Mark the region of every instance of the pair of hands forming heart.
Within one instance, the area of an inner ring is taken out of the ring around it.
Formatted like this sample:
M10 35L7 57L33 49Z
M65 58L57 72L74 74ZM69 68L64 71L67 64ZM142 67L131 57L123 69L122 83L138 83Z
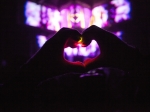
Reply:
M130 70L135 65L137 60L134 60L137 54L136 50L125 43L119 39L114 35L113 34L93 25L85 30L82 34L75 30L67 28L63 28L56 33L53 37L49 39L34 57L30 60L28 64L31 68L33 65L36 70L40 70L45 76L46 73L48 77L52 77L58 75L70 72L77 72L82 73L98 67L112 67L119 68L125 70ZM64 49L64 47L70 46L72 47L76 47L72 45L74 44L68 45L67 42L70 38L76 42L80 39L81 35L83 38L83 43L86 47L89 43L90 45L91 40L96 40L100 48L101 54L98 56L92 59L88 59L83 62L85 63L77 62L70 62L64 59L63 55Z

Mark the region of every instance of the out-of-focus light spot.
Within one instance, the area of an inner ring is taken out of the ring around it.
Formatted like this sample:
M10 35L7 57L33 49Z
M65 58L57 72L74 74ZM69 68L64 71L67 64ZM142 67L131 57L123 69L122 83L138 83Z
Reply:
M28 1L25 5L25 10L24 14L25 12L26 21L25 21L27 25L29 25L39 27L40 25L41 18L40 17L40 8L41 6L36 4L36 3Z
M83 41L83 38L81 36L79 42L78 40L79 43Z
M82 47L82 44L80 43L77 44L78 47Z
M112 0L111 3L111 4L115 4L113 5L118 6L123 5L126 0Z
M40 35L38 35L37 38L37 42L39 47L42 47L45 43L47 40L46 36Z
M94 52L96 51L96 48L98 48L98 45L96 41L94 40L93 39L90 45L91 45L91 51Z
M91 10L87 8L83 8L84 12L83 14L84 14L85 27L85 28L89 27L90 23L91 14Z
M119 39L122 39L122 36L123 32L122 31L118 31L114 33Z
M81 46L83 45L79 46L75 47L77 48L72 48L70 47L64 48L64 53L67 55L64 55L68 58L66 59L70 59L71 62L72 60L75 56L83 56L88 58L89 57L90 58L96 56L100 53L99 50L100 50L98 45L96 41L94 40L92 40L90 44L86 47ZM38 35L37 38L37 43L40 48L42 47L47 40L46 36L40 35Z
M112 4L116 7L115 12L114 22L115 21L117 23L123 20L126 20L130 18L130 13L131 9L129 1L125 0L112 0L111 3Z
M82 7L79 5L74 5L76 6L73 5L69 6L67 9L66 7L67 13L67 24L69 25L66 25L70 28L73 27L77 27L86 28L85 25L86 27L85 22L85 13L83 7Z
M90 55L94 53L96 56L96 51L98 50L99 52L99 47L96 41L94 40L92 40L90 44L86 47L78 46L78 48L72 48L68 47L64 49L64 53L65 52L67 56L73 56L77 55L84 56L92 56Z
M108 15L108 11L102 6L98 6L94 8L93 8L92 12L91 23L90 25L95 25L99 27L103 27L107 25Z
M116 32L116 34L117 36L121 36L123 34L121 33L123 32L120 31Z
M79 50L79 55L84 56L88 56L89 53L86 51L86 47L80 47Z
M49 8L48 20L47 29L57 31L61 28L60 26L60 22L61 18L60 13L58 10L53 10Z

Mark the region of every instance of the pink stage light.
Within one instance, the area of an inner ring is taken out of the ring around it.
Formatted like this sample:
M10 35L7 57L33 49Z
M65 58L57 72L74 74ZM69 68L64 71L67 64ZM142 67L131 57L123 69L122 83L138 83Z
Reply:
M98 6L94 8L93 7L92 14L91 20L92 18L91 23L91 25L95 25L99 27L101 27L101 28L106 26L108 21L108 11L102 6Z
M63 27L76 28L80 28L84 29L92 25L96 25L102 28L105 27L107 27L111 22L109 21L110 16L109 13L111 9L109 10L104 7L104 5L101 5L93 8L92 10L84 6L82 6L78 4L74 4L60 10L56 9L57 8L52 8L41 5L39 5L33 2L27 1L25 5L25 10L26 24L32 26L45 28L49 30L57 31ZM115 15L113 12L113 19L116 23L120 22L124 20L130 19L130 5L129 1L125 0L113 0L110 2L115 8Z
M25 23L28 25L36 27L41 27L50 30L57 31L63 27L76 28L80 28L84 29L89 27L91 25L96 25L103 28L109 26L107 25L111 25L112 21L111 22L109 21L113 19L114 23L118 23L125 20L130 19L130 10L131 12L130 2L126 0L111 0L110 4L114 5L113 9L115 9L115 13L114 13L107 9L102 5L95 7L92 10L87 7L82 6L78 4L73 4L60 10L59 10L55 8L48 7L41 5L35 3L30 1L27 1L25 5L25 15L26 19ZM64 49L64 53L68 60L73 61L73 58L77 56L82 56L86 58L91 58L96 56L101 53L100 52L99 46L95 40L92 40L89 46L85 47L79 44L79 45L75 48L68 47ZM43 44L47 41L47 37L42 35L38 35L37 37L37 41L39 48L43 46ZM121 31L117 31L113 33L118 36L118 38L122 39L122 36L123 32ZM109 15L111 13L113 16L113 18Z
M122 31L118 31L114 33L118 38L122 39L122 36L123 32Z
M68 47L64 49L64 53L65 52L67 56L72 56L73 54L73 48L69 47Z
M86 8L84 8L79 5L72 5L64 9L62 9L61 13L62 15L60 16L63 16L63 20L65 21L66 26L68 26L70 28L76 27L80 27L84 29L84 28L88 27L87 22L87 20L85 20L85 12L90 18L89 12L90 14L90 10L89 10ZM89 19L87 16L86 17L87 18ZM61 27L63 27L62 25Z
M91 14L92 16L91 11L91 10L87 8L83 8L84 12L84 18L85 24L85 28L88 28L90 25L89 21L91 18Z
M130 7L130 3L126 0L112 0L111 3L112 4L116 7L115 12L114 22L115 21L117 23L123 20L126 20L130 18L130 12L131 8Z
M40 25L41 18L40 17L40 8L41 6L33 2L28 1L25 5L25 12L26 20L26 24L32 26L39 27Z
M100 54L100 50L99 46L95 40L92 40L90 44L86 47L82 47L82 44L80 47L80 45L75 48L68 47L64 49L65 58L70 61L74 61L74 58L80 56L82 56L83 60L87 59L88 58L93 58L99 55ZM37 43L40 48L44 45L47 40L47 37L43 35L38 35L37 38ZM113 34L117 35L121 40L122 33L121 31L118 31Z
M49 8L48 16L48 20L47 29L56 31L60 30L61 26L60 28L60 22L61 18L60 13L58 10L53 10Z

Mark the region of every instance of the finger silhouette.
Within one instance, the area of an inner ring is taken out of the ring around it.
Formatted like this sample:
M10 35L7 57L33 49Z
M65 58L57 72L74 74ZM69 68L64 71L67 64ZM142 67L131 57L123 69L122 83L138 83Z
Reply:
M64 49L66 42L67 44L68 39L73 39L71 40L78 41L80 39L81 35L77 30L67 28L63 28L61 29L51 38L47 41L48 44L46 45L50 46L46 48L48 48L52 47L53 49L57 50L58 55L62 55L63 56Z

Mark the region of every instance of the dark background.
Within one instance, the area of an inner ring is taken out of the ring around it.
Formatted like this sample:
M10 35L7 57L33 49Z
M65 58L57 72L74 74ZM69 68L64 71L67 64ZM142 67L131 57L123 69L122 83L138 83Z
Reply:
M25 0L1 0L0 3L1 7L0 8L0 83L2 83L6 80L14 75L20 66L28 60L38 49L36 45L36 42L35 38L30 38L36 36L36 34L47 34L47 35L51 32L40 29L29 27L30 26L26 26L22 23L24 12L24 6ZM132 19L119 25L120 29L124 30L123 36L123 40L129 44L138 48L142 53L142 54L147 55L150 53L150 39L149 35L150 31L149 24L149 18L150 2L142 0L129 0L131 1L132 9L131 11ZM54 5L60 7L62 3L63 4L69 1L70 0L45 0L45 3L50 3ZM89 4L93 4L98 1L101 1L99 0L82 0L80 1L84 1ZM34 1L39 3L42 1L38 0L34 0Z

